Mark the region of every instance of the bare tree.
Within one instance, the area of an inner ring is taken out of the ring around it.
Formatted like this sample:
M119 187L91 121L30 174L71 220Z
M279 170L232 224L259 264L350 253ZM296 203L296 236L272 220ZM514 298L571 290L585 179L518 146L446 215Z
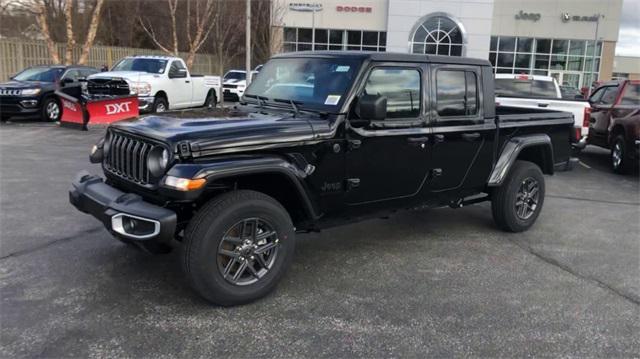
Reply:
M17 2L17 6L21 8L23 12L32 14L35 18L36 22L47 45L51 59L55 63L62 63L61 59L57 51L56 42L66 42L66 50L64 56L64 64L71 64L73 61L73 51L77 45L76 33L86 34L83 44L83 50L78 62L83 65L88 59L88 54L90 49L94 44L97 31L100 21L100 15L104 0L96 0L88 25L88 29L82 29L78 30L75 26L80 26L74 19L78 13L74 6L75 0L26 0ZM90 2L86 1L82 4L87 8ZM64 31L59 31L60 27L64 27Z
M183 14L178 12L179 0L166 0L168 5L171 24L171 45L164 44L159 35L154 29L150 20L145 20L140 17L139 22L146 33L155 45L163 51L171 55L176 56L179 52L181 48L185 48L188 53L186 61L188 68L192 65L196 55L207 39L212 29L218 20L219 13L216 10L220 4L227 1L205 0L207 1L194 0L196 6L192 6L192 0L183 0L186 4L186 10ZM186 46L180 46L178 30L178 23L185 23ZM183 21L178 21L178 15L184 15Z
M280 48L281 37L276 32L273 27L281 24L285 9L281 1L261 0L253 0L252 5L252 12L253 16L252 23L252 48L253 58L256 64L260 64L265 62L273 55L275 50Z

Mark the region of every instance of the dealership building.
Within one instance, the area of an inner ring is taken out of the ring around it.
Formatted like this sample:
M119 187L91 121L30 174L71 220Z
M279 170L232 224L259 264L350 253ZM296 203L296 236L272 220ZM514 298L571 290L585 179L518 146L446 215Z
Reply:
M544 0L530 1L508 0L317 0L276 0L273 25L279 51L332 50L344 50L385 51L472 57L490 59L496 73L534 74L554 76L562 83L578 87L588 86L593 80L609 80L614 72L614 58L622 8L622 0Z

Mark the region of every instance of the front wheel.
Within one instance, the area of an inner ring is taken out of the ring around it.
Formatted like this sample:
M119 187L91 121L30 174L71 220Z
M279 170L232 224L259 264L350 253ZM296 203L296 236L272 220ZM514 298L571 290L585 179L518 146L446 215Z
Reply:
M225 306L243 304L262 297L272 291L291 264L295 243L295 235L292 221L286 210L274 199L264 194L253 191L241 190L227 193L213 199L205 205L190 221L185 234L183 264L186 275L191 285L199 294L212 303Z
M167 111L169 107L168 104L167 100L163 97L156 97L156 98L153 103L152 112L157 113L161 113Z
M511 232L521 232L526 230L533 225L540 213L544 201L545 193L545 184L542 172L538 166L531 162L518 160L514 164L508 176L499 188L498 187L492 195L492 212L495 223L503 230Z
M55 122L59 121L62 113L59 102L54 97L49 97L44 100L42 106L42 111L41 118L46 121Z

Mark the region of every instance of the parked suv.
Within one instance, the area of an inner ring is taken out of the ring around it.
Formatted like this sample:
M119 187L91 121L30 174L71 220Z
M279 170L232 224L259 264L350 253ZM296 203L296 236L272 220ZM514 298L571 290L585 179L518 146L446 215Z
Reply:
M588 143L594 145L606 148L611 150L611 168L618 173L628 172L638 165L638 155L640 143L640 80L624 80L622 81L613 81L604 83L594 90L589 99L592 108L589 123Z
M112 125L91 153L92 162L101 163L105 179L82 171L75 179L69 194L72 205L102 221L116 238L154 251L176 244L184 246L183 264L191 287L211 302L223 305L241 304L263 296L273 289L291 263L295 245L295 233L313 231L405 209L447 206L455 208L491 200L493 217L500 229L520 233L533 225L541 211L545 195L545 174L553 174L555 165L565 167L569 160L573 116L568 112L495 106L492 69L489 61L455 57L387 53L303 52L279 55L270 60L247 89L235 113L223 118L194 118L192 114L152 116Z
M81 87L81 81L90 75L99 72L95 68L84 66L73 65L71 66L38 66L28 68L11 77L9 82L0 83L0 116L3 121L15 116L40 118L47 121L59 121L62 112L61 105L54 93L59 87Z

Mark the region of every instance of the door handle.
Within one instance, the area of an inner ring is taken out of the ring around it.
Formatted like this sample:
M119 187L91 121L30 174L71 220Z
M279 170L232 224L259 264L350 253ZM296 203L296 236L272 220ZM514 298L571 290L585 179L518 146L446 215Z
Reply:
M537 103L538 107L540 107L545 108L549 106L549 103L538 103L538 105Z
M442 134L437 134L435 135L434 136L434 141L435 143L439 143L444 142L445 138L446 137Z
M425 148L425 145L428 141L428 137L409 137L407 140L409 145L411 146Z
M461 135L463 139L467 140L468 141L473 141L481 137L480 133L476 132L473 133L464 133Z
M190 81L189 80L185 80L185 83L190 83Z

